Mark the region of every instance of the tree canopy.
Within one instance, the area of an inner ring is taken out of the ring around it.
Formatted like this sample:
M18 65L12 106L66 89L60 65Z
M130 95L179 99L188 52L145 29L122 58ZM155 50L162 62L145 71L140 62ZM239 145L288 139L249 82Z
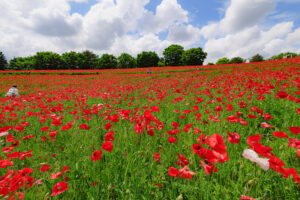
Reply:
M50 52L38 52L33 58L32 56L33 61L32 62L34 68L37 69L57 69L61 68L62 64L62 61L60 55L56 53ZM30 68L30 65L28 65L27 68Z
M231 58L230 61L231 64L244 63L246 62L246 60L240 57L233 57L235 58Z
M158 66L159 58L159 56L154 52L150 52L152 51L147 52L143 51L143 52L137 55L137 66L140 67L154 67Z
M114 55L108 54L103 54L99 60L98 64L98 68L101 69L110 69L117 68L118 63L117 59Z
M7 61L3 53L1 51L0 53L0 70L4 70L5 69L7 65Z
M118 63L120 68L132 68L136 67L137 63L136 64L136 59L129 54L127 53L123 53L116 59L118 59Z
M254 55L250 60L250 62L259 62L264 61L264 59L262 55L258 54Z
M206 59L207 53L202 50L203 49L199 47L197 48L192 48L188 50L184 51L183 55L182 56L182 63L185 65L203 65L204 60Z
M182 46L175 44L173 44L166 48L163 53L164 57L165 65L168 66L178 66L182 63L180 63L184 49Z
M229 64L230 62L230 60L228 58L224 57L222 58L221 58L216 62L216 66L217 65Z
M272 56L270 59L270 60L274 60L286 58L289 58L298 56L298 54L297 53L289 52L284 52L286 53L281 53L277 55Z

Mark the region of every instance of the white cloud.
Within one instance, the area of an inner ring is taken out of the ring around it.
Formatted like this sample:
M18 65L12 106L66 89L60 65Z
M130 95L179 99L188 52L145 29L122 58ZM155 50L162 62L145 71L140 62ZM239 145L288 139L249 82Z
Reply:
M203 42L203 37L207 39L203 49L208 52L208 61L212 61L225 56L229 57L238 56L248 57L256 53L261 53L266 56L285 50L294 50L298 52L300 48L300 28L294 30L292 19L273 26L268 30L259 26L274 10L277 0L232 0L226 5L223 19L218 22L213 22L199 29L191 24L189 20L189 13L175 0L162 0L153 13L144 7L151 1L149 0L99 0L84 14L75 13L71 14L70 2L87 3L89 0L11 0L7 1L0 1L0 39L1 49L7 57L32 55L39 51L54 51L60 53L68 51L79 51L90 49L99 54L106 53L111 53L117 56L124 52L128 52L135 56L142 51L155 51L161 55L164 49L168 46L175 43L183 46L187 49ZM166 39L162 39L158 36L162 33L168 33ZM281 13L277 12L275 16L279 17Z
M204 37L208 39L213 37L225 35L229 33L233 33L244 29L252 26L262 21L269 14L274 11L276 4L276 0L232 0L228 7L225 13L225 17L221 21L212 23L202 28L201 32Z
M180 4L178 4L177 0L163 0L160 5L157 6L155 16L152 12L148 11L145 12L143 17L140 21L139 26L141 31L144 32L158 33L162 31L166 30L170 27L175 24L187 23L188 21L188 12L181 7Z
M85 3L89 0L10 0L10 1L0 1L0 11L1 15L0 20L1 25L0 30L0 41L2 49L7 57L32 55L37 51L44 51L48 50L55 51L60 53L73 50L78 51L85 49L90 49L98 53L110 53L119 54L123 52L130 52L136 54L143 50L156 51L160 53L172 42L176 43L179 42L186 45L190 45L199 38L199 34L192 35L193 31L199 32L200 31L188 23L188 12L181 7L176 0L163 0L156 8L155 13L145 9L145 7L151 0L105 0L97 1L85 15L76 14L70 14L71 9L70 2ZM169 38L163 41L159 39L158 34L169 30Z
M182 45L185 46L190 46L196 43L200 40L200 29L197 28L192 26L193 25L185 25L181 24L179 25L175 25L171 27L170 26L169 33L167 39L169 41L173 43L177 43Z
M269 57L273 55L284 51L295 44L294 42L298 39L300 39L298 35L298 30L292 33L293 23L291 22L284 22L274 26L267 31L262 31L259 26L253 26L233 34L228 34L224 37L216 39L209 39L205 45L204 50L208 52L208 56L207 61L211 61L215 62L218 58L225 57L231 58L236 56L240 56L245 58L249 58L257 53L261 54L266 57Z
M207 39L204 49L208 54L206 62L216 62L219 58L226 57L231 58L237 56L248 58L258 53L266 57L269 57L280 52L291 51L299 51L300 47L299 43L300 39L300 29L294 30L293 31L294 25L293 21L283 22L274 25L268 29L260 25L263 21L266 25L265 21L267 16L273 13L277 2L276 0L255 0L251 1L245 0L231 0L229 5L227 7L224 18L217 22L211 23L201 29L201 35Z

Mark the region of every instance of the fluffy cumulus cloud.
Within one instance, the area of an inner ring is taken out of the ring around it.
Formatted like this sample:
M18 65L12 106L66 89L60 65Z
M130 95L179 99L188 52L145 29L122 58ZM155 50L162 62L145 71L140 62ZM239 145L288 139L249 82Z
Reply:
M277 0L255 0L251 1L243 0L232 0L226 10L224 18L217 22L211 23L201 29L201 35L207 39L204 49L208 54L207 62L210 61L214 62L223 57L231 58L237 56L248 58L258 53L266 57L269 57L280 52L291 51L299 51L300 47L299 45L300 33L299 29L293 30L295 24L291 21L283 22L273 25L267 30L260 24L264 21L266 17L274 11Z
M294 3L298 0L234 0L228 1L223 18L218 21L210 23L200 28L195 26L189 19L190 13L179 4L177 0L162 0L152 12L145 7L151 0L98 0L83 14L72 12L71 4L88 4L90 0L10 0L8 1L0 1L0 38L1 50L8 57L32 55L39 51L52 51L60 53L68 51L81 51L89 49L99 54L106 53L111 53L117 56L124 52L136 55L142 51L155 51L161 55L166 46L176 43L188 48L203 44L204 49L208 54L207 62L214 61L221 57L242 56L246 58L253 54L258 53L268 56L285 50L299 51L300 45L300 28L294 27L293 20L284 21L279 24L268 25L269 29L264 28L262 23L266 24L266 17L275 13L279 15L283 13L275 12L277 2Z
M276 0L251 0L253 1L245 0L231 0L230 4L226 11L225 16L220 22L215 22L208 25L202 28L201 32L205 38L214 38L214 37L230 33L234 33L242 30L248 27L255 25L263 20L269 14L275 9L276 4Z
M10 0L10 1L0 1L1 24L0 31L0 37L1 49L10 59L14 56L24 56L31 55L38 51L44 51L49 50L61 53L67 51L80 51L86 49L90 49L99 54L104 53L111 53L118 55L123 52L128 52L135 55L144 50L155 51L161 53L166 47L172 43L179 43L187 47L193 43L196 39L192 32L200 30L191 25L187 25L188 21L188 11L184 10L176 0L162 0L160 4L156 7L155 12L148 11L145 7L151 0L100 0L90 7L87 13L83 14L75 13L71 14L70 2L81 3L87 3L89 0ZM158 35L162 32L169 32L168 40L161 40Z

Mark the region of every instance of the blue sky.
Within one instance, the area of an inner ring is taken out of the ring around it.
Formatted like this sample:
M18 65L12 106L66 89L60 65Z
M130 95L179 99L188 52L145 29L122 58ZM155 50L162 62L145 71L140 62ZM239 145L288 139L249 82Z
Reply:
M60 53L68 51L82 51L88 49L98 54L109 53L117 56L124 51L136 56L140 51L156 51L160 56L166 47L174 43L182 45L186 49L200 46L209 54L205 62L215 62L218 58L239 56L248 58L257 53L267 57L283 52L290 51L300 53L300 0L159 0L22 0L0 1L0 24L0 42L2 46L2 50L9 59L16 56L23 56L32 55L39 51L54 51Z
M189 11L189 15L190 23L200 28L208 23L212 21L217 21L224 17L226 5L229 1L215 0L180 0L176 1L182 6L182 8ZM283 20L293 20L295 24L295 28L300 26L300 1L294 0L282 1L278 1L275 12L268 17L269 22L273 24L279 22ZM98 0L89 0L86 2L70 2L71 8L71 13L77 12L83 15L87 13L92 5L96 4ZM163 0L152 0L144 7L148 10L155 12L156 8Z

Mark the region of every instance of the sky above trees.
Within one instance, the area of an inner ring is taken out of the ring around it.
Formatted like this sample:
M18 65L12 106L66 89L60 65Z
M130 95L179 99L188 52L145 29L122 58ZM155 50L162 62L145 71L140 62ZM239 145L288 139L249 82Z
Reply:
M213 62L222 57L232 58L238 56L249 58L258 53L266 57L285 51L300 52L300 16L297 12L300 8L300 0L209 0L87 0L11 0L7 1L0 1L0 38L1 50L9 59L15 56L25 56L32 55L39 51L53 51L59 53L70 51L82 51L88 49L98 54L108 53L119 56L123 51L135 56L142 51L155 51L161 56L164 49L172 44L180 44L186 49L201 46L208 54L205 63Z

